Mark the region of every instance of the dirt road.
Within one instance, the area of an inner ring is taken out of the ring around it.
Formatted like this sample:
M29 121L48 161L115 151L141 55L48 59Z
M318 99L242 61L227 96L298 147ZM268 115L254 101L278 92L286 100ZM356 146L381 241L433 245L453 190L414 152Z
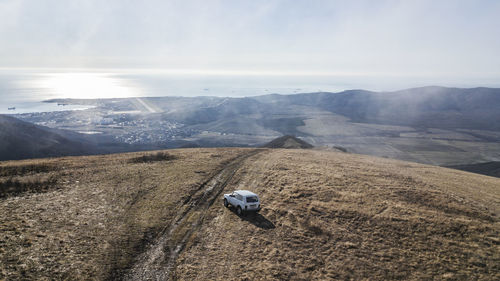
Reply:
M177 214L171 225L164 229L157 239L139 256L129 272L125 275L123 279L128 280L170 280L172 271L177 257L182 251L193 233L198 230L203 222L207 209L219 198L221 193L245 160L254 155L264 150L253 150L238 157L225 166L222 170L203 184L192 194L187 198Z

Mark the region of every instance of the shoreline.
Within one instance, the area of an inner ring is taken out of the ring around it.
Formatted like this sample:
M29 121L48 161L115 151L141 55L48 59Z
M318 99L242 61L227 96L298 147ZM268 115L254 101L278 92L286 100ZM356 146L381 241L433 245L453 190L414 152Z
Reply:
M3 105L0 109L0 114L10 115L14 115L30 113L58 112L59 111L70 111L85 110L95 108L95 106L89 105L67 104L62 104L57 102L41 101L35 102L29 101L31 102L19 102L8 104Z

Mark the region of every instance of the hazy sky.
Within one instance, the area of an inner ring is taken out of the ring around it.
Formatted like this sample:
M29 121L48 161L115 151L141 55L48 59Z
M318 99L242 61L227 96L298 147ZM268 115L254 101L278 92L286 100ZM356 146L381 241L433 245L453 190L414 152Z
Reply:
M287 72L302 73L335 73L341 75L401 75L418 76L441 75L453 77L500 77L500 1L418 0L410 1L258 0L182 0L178 1L156 0L84 0L80 1L62 0L0 0L0 67L60 67L151 68L275 73Z

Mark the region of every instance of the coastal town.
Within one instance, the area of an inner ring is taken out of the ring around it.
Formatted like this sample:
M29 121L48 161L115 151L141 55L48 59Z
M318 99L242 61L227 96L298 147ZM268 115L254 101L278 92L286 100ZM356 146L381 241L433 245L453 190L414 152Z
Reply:
M184 124L171 120L164 120L161 115L147 114L143 114L139 112L107 112L99 108L91 108L93 109L70 111L38 112L34 113L16 114L15 117L24 121L51 128L58 129L62 129L88 135L111 136L118 142L136 145L153 144L162 144L174 140L188 137L198 132L196 130L185 128Z

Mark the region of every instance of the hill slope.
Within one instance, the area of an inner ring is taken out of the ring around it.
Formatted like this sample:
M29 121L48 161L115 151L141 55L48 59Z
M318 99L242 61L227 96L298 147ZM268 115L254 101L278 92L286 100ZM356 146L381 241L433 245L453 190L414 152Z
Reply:
M268 148L277 148L296 149L305 149L314 147L310 144L298 138L291 136L287 135L275 139L268 143L263 146L263 147Z
M167 151L169 157L142 157L145 152L114 155L6 162L0 163L0 187L30 182L30 191L10 194L0 200L0 232L4 234L0 243L0 279L32 278L131 279L138 276L157 276L181 280L256 279L322 280L327 279L467 279L498 280L500 255L499 243L500 179L450 169L360 155L313 150L253 149L184 149ZM222 206L222 194L235 189L251 189L262 197L263 209L259 215L240 217Z
M54 157L68 155L75 155L90 154L98 148L70 139L55 132L55 130L25 122L9 116L0 115L0 160L20 159L44 157Z
M30 123L5 115L0 115L0 161L7 160L17 160L24 159L68 156L89 155L134 151L139 151L165 148L157 145L132 145L118 141L114 137L107 135L87 135L68 130L51 128Z

